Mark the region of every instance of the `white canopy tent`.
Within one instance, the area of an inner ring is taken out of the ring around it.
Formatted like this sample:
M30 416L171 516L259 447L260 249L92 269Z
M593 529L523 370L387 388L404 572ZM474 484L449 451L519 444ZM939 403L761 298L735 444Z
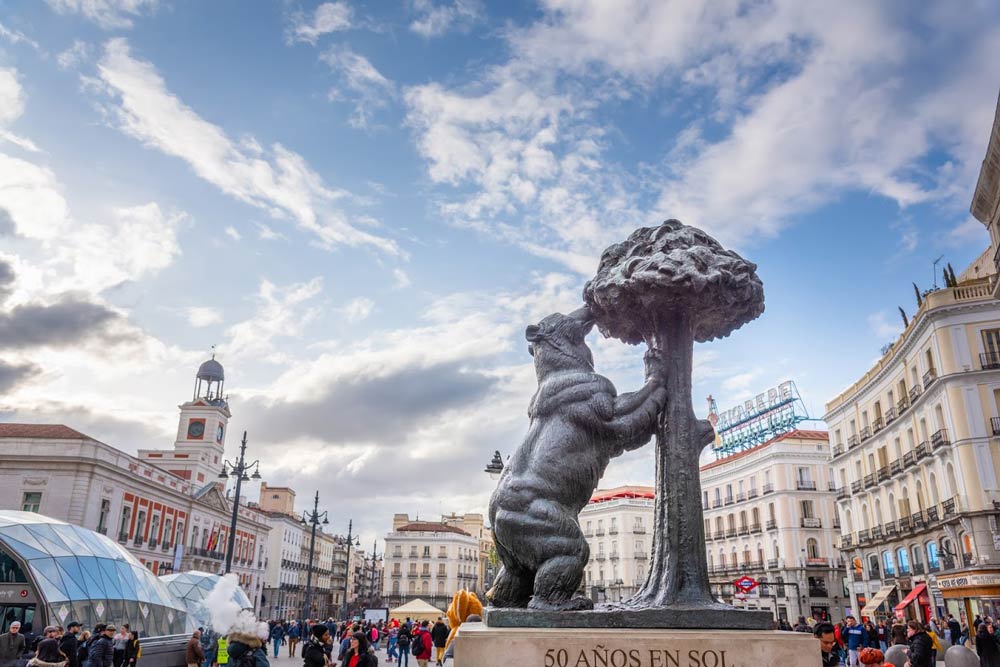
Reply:
M402 620L408 617L415 620L434 620L439 617L445 615L445 612L420 599L415 599L399 607L390 610L390 617Z

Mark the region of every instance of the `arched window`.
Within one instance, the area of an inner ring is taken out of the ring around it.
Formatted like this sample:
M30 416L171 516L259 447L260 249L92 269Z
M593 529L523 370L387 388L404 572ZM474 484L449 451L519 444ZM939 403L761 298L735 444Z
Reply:
M774 559L780 559L780 550L779 545L777 541L773 541L773 551Z
M936 506L940 501L937 480L936 476L932 471L928 478L928 492L931 506Z
M400 581L396 580L392 582L392 592L394 595L398 595L400 591Z
M751 511L752 521L752 525L759 528L760 523L759 510L756 506Z
M862 526L863 530L867 530L871 528L870 515L869 509L867 504L862 504L861 508L862 520Z
M410 594L415 594L416 592L416 582L412 580L410 580L408 584L408 590Z
M713 556L711 552L707 552L707 564L710 571L713 569L714 565L714 561Z
M724 531L723 518L718 516L716 519L716 532L718 535L722 535Z
M903 575L910 573L910 566L907 548L901 547L896 550L896 556L900 574Z
M818 543L815 538L809 538L807 541L807 557L812 559L816 559L820 557Z
M937 571L939 568L938 547L937 543L932 541L926 545L927 551L927 557L928 567L930 571Z
M762 565L765 559L764 551L761 543L757 543L757 559Z
M949 462L946 467L946 471L947 493L950 498L956 496L957 485L953 463Z
M895 565L893 555L891 551L886 551L882 553L883 558L884 574L887 576L895 576Z
M423 593L425 594L429 593L429 581L425 580L423 580L421 588Z
M874 502L875 523L878 527L884 523L882 513L881 502L879 498L876 498Z
M924 496L922 482L918 479L915 486L916 490L916 500L917 506L915 512L922 512L926 506Z
M444 581L438 581L437 592L438 596L443 596L445 593L445 585Z
M922 548L919 546L914 546L911 550L911 561L912 567L915 573L919 574L923 574L923 565Z
M946 425L943 414L942 406L939 404L934 407L935 414L936 428L939 430L946 429Z
M740 529L747 529L747 514L745 510L742 510L739 515L740 521Z
M971 561L973 557L973 551L971 539L968 534L963 534L961 538L963 547L963 552L967 561Z
M735 530L735 515L730 513L727 517L727 526L729 530Z
M768 519L771 521L775 521L775 506L773 502L768 504Z
M750 549L748 545L744 545L743 554L743 559L744 565L750 565L752 562L752 558Z
M868 571L869 579L873 579L878 578L880 569L879 558L877 554L870 554L868 557L868 563L869 569Z
M894 493L890 492L888 496L888 502L890 518L890 521L895 522L898 518Z
M925 442L928 438L928 433L927 428L926 419L922 418L919 421L919 427L921 442Z

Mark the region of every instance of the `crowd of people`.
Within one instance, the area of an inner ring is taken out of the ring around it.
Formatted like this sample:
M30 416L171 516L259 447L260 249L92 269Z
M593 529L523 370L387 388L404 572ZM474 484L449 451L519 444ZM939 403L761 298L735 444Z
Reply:
M373 667L378 666L378 655L384 647L386 662L409 667L411 656L418 667L428 667L433 660L435 667L444 665L451 656L445 649L451 630L443 616L432 623L426 620L418 621L411 619L382 621L336 622L332 618L324 622L316 620L269 621L266 636L234 638L233 634L224 637L203 628L193 635L187 646L187 667L269 667L269 657L278 658L284 650L292 658L302 655L303 667Z
M955 644L974 649L979 657L981 667L1000 667L1000 627L992 618L976 616L971 632L969 627L948 614L946 618L932 618L925 624L915 620L905 621L867 621L861 624L854 616L848 616L839 624L821 622L810 626L803 617L791 630L802 632L811 632L819 641L823 667L871 665L881 667L885 662L885 655L892 646L902 646L909 667L935 667L939 656L943 659L945 649Z
M131 630L128 624L123 624L121 629L111 624L96 624L92 631L85 631L79 622L71 621L65 626L46 626L40 635L34 632L29 622L22 627L20 622L15 621L10 624L9 630L0 637L0 667L136 667L142 652L138 632Z

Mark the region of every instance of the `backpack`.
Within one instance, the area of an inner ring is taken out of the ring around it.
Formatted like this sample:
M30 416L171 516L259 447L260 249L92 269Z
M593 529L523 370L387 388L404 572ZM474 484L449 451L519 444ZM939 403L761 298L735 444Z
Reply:
M411 645L411 651L414 656L417 656L423 653L424 647L423 636L423 632L418 632L413 638Z
M408 648L411 642L411 637L409 633L402 627L397 634L397 645L402 648Z
M257 661L256 662L255 650L248 650L235 662L235 666L231 660L229 664L233 667L256 667Z
M378 642L379 638L379 633L376 627L372 626L370 633L370 641L373 643Z

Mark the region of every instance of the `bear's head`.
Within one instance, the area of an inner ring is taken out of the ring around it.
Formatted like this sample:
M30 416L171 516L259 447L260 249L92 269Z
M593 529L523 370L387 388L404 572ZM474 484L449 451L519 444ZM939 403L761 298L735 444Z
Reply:
M537 375L540 377L549 372L563 370L593 370L593 357L591 351L584 341L594 324L594 317L586 306L566 315L555 313L544 318L536 325L528 325L525 334L529 343L528 350L533 357Z

